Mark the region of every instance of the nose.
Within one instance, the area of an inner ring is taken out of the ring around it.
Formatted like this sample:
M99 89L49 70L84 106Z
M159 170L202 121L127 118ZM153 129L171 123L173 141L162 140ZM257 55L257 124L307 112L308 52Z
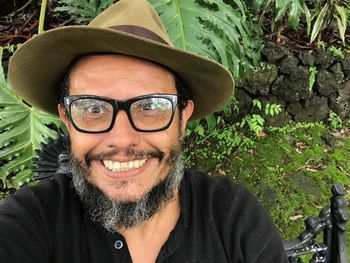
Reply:
M122 110L120 110L117 114L115 122L113 128L108 132L109 138L109 147L113 148L114 147L122 149L126 149L127 148L136 146L140 144L141 138L141 134L132 127L126 112Z

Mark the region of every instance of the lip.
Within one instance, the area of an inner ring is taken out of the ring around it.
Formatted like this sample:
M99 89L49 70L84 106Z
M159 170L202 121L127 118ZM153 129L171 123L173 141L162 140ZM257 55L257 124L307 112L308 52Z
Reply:
M146 160L146 161L141 167L127 171L118 172L114 172L106 168L101 160L94 160L93 162L96 166L96 168L103 171L103 174L105 174L109 177L115 179L129 179L137 176L143 172L148 167L150 163L153 158L150 158Z

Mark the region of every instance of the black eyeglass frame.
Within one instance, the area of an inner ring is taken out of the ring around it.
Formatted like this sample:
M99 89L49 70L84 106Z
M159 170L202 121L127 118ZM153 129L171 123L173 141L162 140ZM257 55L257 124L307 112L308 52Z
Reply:
M114 126L117 114L119 110L123 110L127 113L128 119L131 125L136 131L145 132L154 132L166 130L171 124L173 120L175 113L176 107L178 103L178 96L174 94L164 94L158 93L156 94L149 94L141 96L134 97L130 99L124 100L115 100L110 98L98 96L90 95L80 95L66 96L63 98L64 102L64 106L69 119L75 129L80 132L87 133L95 134L107 132L111 130ZM104 101L109 103L113 106L113 111L111 123L109 127L103 130L99 131L92 131L79 128L74 121L72 117L71 110L72 101L73 102L82 99L96 99ZM135 102L146 98L163 98L168 100L171 102L172 108L171 116L167 124L161 128L157 129L147 130L141 129L136 127L132 119L130 112L130 105Z

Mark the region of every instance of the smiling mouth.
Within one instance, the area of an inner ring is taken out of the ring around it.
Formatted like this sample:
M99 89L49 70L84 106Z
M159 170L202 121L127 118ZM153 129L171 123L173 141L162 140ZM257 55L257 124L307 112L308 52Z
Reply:
M104 160L102 161L104 165L107 169L112 171L115 172L123 172L139 168L145 164L146 160L147 159L139 159L141 160L136 160L125 162L118 162L110 160Z

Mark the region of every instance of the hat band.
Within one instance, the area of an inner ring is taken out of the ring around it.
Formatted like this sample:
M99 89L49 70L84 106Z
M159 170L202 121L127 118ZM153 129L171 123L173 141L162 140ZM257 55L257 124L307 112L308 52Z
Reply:
M152 31L149 30L143 27L132 25L117 25L119 26L115 26L109 27L109 28L120 31L135 35L141 37L149 39L153 41L159 42L163 44L169 45L167 42L158 35Z

